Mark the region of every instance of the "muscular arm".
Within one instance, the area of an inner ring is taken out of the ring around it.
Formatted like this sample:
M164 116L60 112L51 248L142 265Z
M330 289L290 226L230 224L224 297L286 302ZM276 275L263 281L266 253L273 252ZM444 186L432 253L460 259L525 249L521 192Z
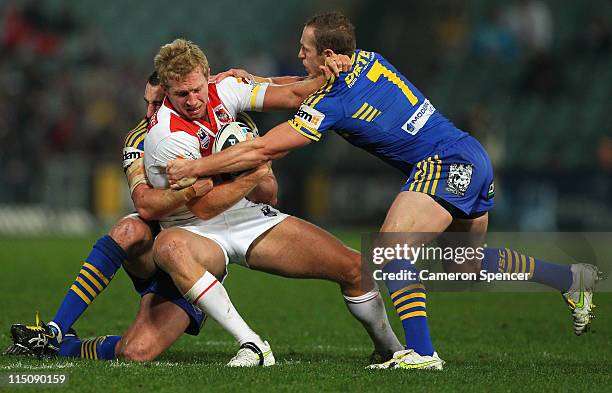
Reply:
M175 182L184 177L210 176L215 174L237 172L256 167L268 161L275 160L284 156L292 150L307 145L311 140L294 130L288 123L284 122L270 130L262 137L246 141L215 154L186 163L176 160L169 162L167 168L170 182Z
M155 189L148 184L145 173L143 159L139 158L131 163L126 169L127 180L130 188L132 200L137 211L141 218L145 220L153 220L162 218L170 214L178 208L197 196L203 195L213 187L212 179L200 179L193 185L180 190L166 189Z
M263 111L268 111L292 109L297 109L304 100L322 86L326 81L323 75L313 78L309 78L293 83L281 85L271 85L267 88L264 99L263 107Z
M271 169L270 168L270 173L262 179L259 183L246 197L246 198L255 203L265 203L276 207L277 202L278 186L276 179Z
M177 209L197 196L194 186L178 190L168 189L155 189L146 184L138 184L131 195L135 207L139 215L142 219L147 221L159 219L169 215ZM212 181L207 179L199 181L210 181L210 188L212 188Z
M212 190L203 196L195 198L186 204L194 214L200 218L207 220L212 218L231 207L257 187L261 180L270 176L270 170L268 165L262 165L257 168L246 173L233 180L216 185Z
M302 81L306 79L306 77L300 76L288 76L266 77L252 76L253 80L260 83L270 83L276 85L283 85L290 84ZM228 73L231 72L238 70L229 70Z

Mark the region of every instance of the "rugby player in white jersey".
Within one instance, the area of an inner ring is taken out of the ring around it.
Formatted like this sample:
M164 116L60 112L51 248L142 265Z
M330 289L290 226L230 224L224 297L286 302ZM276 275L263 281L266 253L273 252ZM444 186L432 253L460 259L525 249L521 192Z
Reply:
M153 261L151 249L155 235L160 231L156 220L166 215L187 202L198 199L197 206L211 216L221 213L228 204L245 196L254 201L269 202L269 193L256 187L269 171L265 165L234 180L213 186L211 179L201 179L191 186L178 191L155 189L148 185L144 173L143 155L149 120L161 104L165 95L155 72L148 79L144 93L146 108L146 117L126 135L123 153L123 167L126 172L133 202L138 212L122 218L113 227L109 233L98 240L71 286L54 318L47 324L38 320L35 326L12 325L13 344L6 353L20 355L77 357L93 359L110 359L121 358L126 360L143 361L153 360L172 345L183 333L198 335L205 319L200 310L187 303L174 286L169 276L159 271ZM101 336L88 340L80 340L71 329L73 325L93 301L109 284L116 272L122 265L141 296L140 306L135 319L123 336ZM240 121L253 122L244 114L240 114Z
M386 357L402 347L389 325L381 297L370 275L363 274L359 253L346 247L330 234L313 225L282 213L270 206L240 199L220 215L207 219L197 218L204 213L191 203L159 221L162 228L154 243L154 258L158 266L169 274L186 299L217 321L241 343L241 348L229 365L249 366L266 363L269 345L251 332L232 306L226 292L216 278L224 273L228 262L237 263L254 269L290 277L327 279L339 284L349 310L364 326L374 342L376 353ZM162 105L151 121L151 127L145 142L145 166L147 177L155 188L168 188L168 182L165 172L166 163L178 157L194 159L211 154L215 135L222 126L234 120L238 112L249 110L267 110L297 108L305 98L325 82L321 77L286 86L245 83L235 78L228 78L217 84L208 82L209 73L208 62L203 52L193 43L180 39L162 47L154 60L166 97ZM276 182L267 184L276 193Z

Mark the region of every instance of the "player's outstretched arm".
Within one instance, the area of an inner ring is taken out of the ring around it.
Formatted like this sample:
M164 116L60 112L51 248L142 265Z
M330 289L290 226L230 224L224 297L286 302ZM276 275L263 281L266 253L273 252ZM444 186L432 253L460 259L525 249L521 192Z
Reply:
M270 176L270 168L266 163L256 168L243 174L235 179L215 185L212 190L201 197L197 197L186 204L194 214L200 218L206 220L214 217L231 207L257 187L260 182Z
M270 85L267 89L264 98L263 107L263 111L267 111L291 109L297 109L304 100L322 86L334 76L338 77L341 72L345 72L349 70L352 63L350 57L343 55L339 55L332 52L325 57L325 64L319 67L321 71L320 75L316 77L310 77L298 82L282 85Z
M240 78L250 82L251 81L259 83L268 83L280 85L288 84L298 82L303 80L307 77L299 76L286 76L266 77L256 76L243 69L230 69L210 77L210 81L218 83L227 77L231 77Z
M294 149L307 145L311 140L295 131L288 122L284 122L267 132L264 136L243 142L215 154L194 160L173 160L168 163L166 170L171 186L183 178L209 176L216 174L238 172L256 167L265 163L282 157Z

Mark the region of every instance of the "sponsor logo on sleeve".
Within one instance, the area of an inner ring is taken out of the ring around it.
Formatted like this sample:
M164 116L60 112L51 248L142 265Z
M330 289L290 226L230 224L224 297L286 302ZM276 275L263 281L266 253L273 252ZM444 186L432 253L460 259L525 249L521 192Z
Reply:
M302 104L299 109L295 116L297 118L305 125L310 129L317 130L323 121L325 115L317 110L309 106Z
M143 156L143 152L140 150L136 149L132 147L124 147L123 152L123 168L127 168L128 167L137 159Z

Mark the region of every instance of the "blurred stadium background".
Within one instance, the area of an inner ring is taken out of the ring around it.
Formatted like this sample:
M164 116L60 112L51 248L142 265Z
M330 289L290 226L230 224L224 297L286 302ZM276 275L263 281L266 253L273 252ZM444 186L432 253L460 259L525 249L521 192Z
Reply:
M358 47L381 52L424 92L438 109L463 129L479 138L490 153L496 172L496 204L491 225L494 230L599 231L612 230L612 3L605 0L578 2L570 0L453 1L441 0L423 2L355 0L313 1L280 1L254 0L234 5L222 0L168 2L160 0L134 1L0 0L0 167L0 235L29 234L79 234L102 230L132 207L120 165L123 137L143 115L142 90L158 46L182 36L199 44L208 55L214 73L237 66L259 75L292 75L304 73L297 54L302 25L316 11L338 9L350 16L357 28ZM403 176L330 133L324 142L290 154L275 165L281 189L280 208L326 227L377 228L403 181ZM289 114L256 115L261 131L288 118Z

